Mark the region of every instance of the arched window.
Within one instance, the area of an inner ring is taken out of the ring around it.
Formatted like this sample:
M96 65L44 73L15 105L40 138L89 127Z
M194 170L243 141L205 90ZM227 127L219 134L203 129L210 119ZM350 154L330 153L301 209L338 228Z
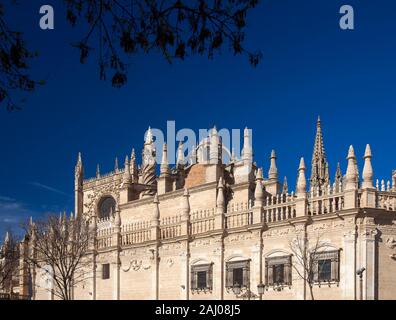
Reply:
M109 218L110 218L111 214L114 213L116 204L116 202L113 197L109 196L106 196L100 200L98 207L98 215L100 219Z

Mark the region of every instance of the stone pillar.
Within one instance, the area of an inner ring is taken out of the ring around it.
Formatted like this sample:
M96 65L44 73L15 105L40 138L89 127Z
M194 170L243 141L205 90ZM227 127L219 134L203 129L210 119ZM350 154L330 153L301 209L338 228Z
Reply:
M296 300L302 300L311 299L308 286L304 279L297 274L297 271L292 268L292 274L294 295ZM302 241L304 246L307 246L306 221L302 221L295 223L295 235L293 241ZM295 266L299 271L300 274L305 275L304 267L300 264L296 264ZM298 253L303 255L303 252Z
M113 265L113 277L114 281L113 288L113 300L120 300L120 271L121 263L120 259L121 243L121 223L120 210L118 206L117 206L115 214L114 223L114 231L112 237L112 241L114 245L115 255ZM128 166L129 168L129 163Z
M153 213L151 219L151 240L156 242L151 250L150 248L151 255L150 259L152 263L153 267L152 290L152 300L159 300L159 252L160 230L160 214L158 194L155 194L153 203L154 203Z
M217 193L216 204L215 225L215 229L218 230L223 230L224 228L224 219L225 221L224 215L226 211L226 205L224 195L224 186L223 179L221 176L218 182Z
M341 268L341 276L344 280L343 287L344 296L343 299L347 299L352 300L356 299L356 269L357 271L356 262L356 241L357 233L355 229L348 231L344 233L344 248L342 252L343 256Z
M189 244L188 240L184 242L183 246L182 251L180 254L181 275L180 288L180 300L189 300L190 283L190 279L189 274L190 273L189 266L189 260L190 255L189 250Z
M363 275L363 299L368 300L372 300L376 299L376 282L375 284L376 276L375 278L376 270L376 236L378 232L374 225L370 226L366 226L361 234L361 267L364 267L366 269ZM365 222L372 219L365 217Z

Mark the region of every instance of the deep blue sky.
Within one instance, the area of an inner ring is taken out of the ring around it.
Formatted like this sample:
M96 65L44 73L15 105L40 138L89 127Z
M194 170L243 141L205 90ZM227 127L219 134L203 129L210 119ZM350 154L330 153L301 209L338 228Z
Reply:
M391 170L396 168L395 134L396 16L396 2L382 0L336 1L280 0L262 1L248 18L246 47L263 51L263 60L257 68L250 67L245 57L235 57L224 50L222 55L210 61L204 57L196 57L170 65L157 55L135 57L131 61L128 84L121 89L112 88L109 82L99 82L95 55L87 65L80 65L78 54L69 44L80 39L79 28L73 30L65 21L64 8L61 1L44 1L28 0L9 16L10 23L24 31L30 48L39 50L40 56L33 65L34 74L47 79L47 84L30 95L22 111L13 113L0 110L1 163L0 168L0 231L31 215L36 216L50 211L73 210L73 190L74 168L78 151L82 151L86 176L94 176L96 163L100 163L102 172L112 170L115 156L120 158L120 164L134 145L140 155L144 132L148 126L165 129L167 120L176 120L177 129L185 127L195 129L212 127L215 123L218 128L252 128L255 159L268 172L268 155L273 147L278 153L278 167L281 177L288 176L290 186L294 186L299 157L304 156L310 163L317 115L321 115L327 153L332 177L338 160L345 172L348 146L354 144L361 170L365 144L370 142L374 155L373 164L376 177L389 179ZM55 31L42 31L39 27L39 6L50 3L55 8ZM353 5L355 10L355 31L342 31L339 27L339 7L344 4Z

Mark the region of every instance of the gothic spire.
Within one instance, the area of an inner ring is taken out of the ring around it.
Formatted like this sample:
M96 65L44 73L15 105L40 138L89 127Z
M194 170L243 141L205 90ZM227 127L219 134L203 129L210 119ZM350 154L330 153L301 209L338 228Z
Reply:
M183 144L180 140L177 152L177 159L176 166L179 167L183 167L185 162L183 148Z
M251 162L253 159L253 153L251 137L251 130L246 127L245 126L244 133L244 140L242 152L242 158L243 160L247 160Z
M83 171L83 166L82 161L81 152L78 153L78 158L77 163L75 167L75 187L80 187L82 186L83 176L84 175Z
M163 176L168 176L169 174L169 166L167 154L167 145L165 142L163 145L162 156L160 168L160 175Z
M128 156L126 156L124 165L123 182L125 184L130 184L132 181L131 173L130 169L130 165Z
M145 143L143 144L147 145L145 144L150 144L154 141L153 140L152 130L150 126L149 127L147 131L145 139Z
M317 124L317 129L314 146L312 160L311 174L310 181L310 187L315 189L319 187L320 190L323 190L327 186L329 182L328 163L326 157L323 139L320 116L318 117Z
M119 171L118 158L119 157L115 157L114 168L114 172L117 173Z
M364 156L364 160L363 177L363 188L366 188L371 189L374 187L373 184L373 170L371 162L372 154L371 149L369 144L367 144Z
M340 192L341 190L340 186L342 186L343 181L343 177L340 166L340 164L338 161L337 165L337 169L335 175L334 181L335 189L336 189L335 192Z
M296 191L297 195L304 195L306 192L306 181L305 172L306 168L305 165L304 158L301 158L299 167L298 172L297 184Z
M130 170L132 178L132 182L137 182L138 178L138 170L136 162L136 157L135 150L136 149L132 148L130 162Z
M347 159L348 161L348 165L346 175L346 182L345 189L348 190L352 190L357 188L357 185L356 185L358 174L356 170L356 158L352 144L349 148Z
M283 194L288 194L288 187L287 178L285 175L284 179L282 191Z
M269 181L270 180L277 180L278 178L278 172L276 164L276 155L275 150L272 150L270 158L270 168L268 174Z

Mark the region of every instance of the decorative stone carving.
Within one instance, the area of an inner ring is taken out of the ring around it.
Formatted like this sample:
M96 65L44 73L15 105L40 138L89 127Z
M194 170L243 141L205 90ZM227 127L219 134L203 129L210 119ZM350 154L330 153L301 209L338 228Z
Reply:
M174 262L173 259L169 258L167 261L167 265L169 268L173 266Z
M99 199L103 197L105 195L111 195L116 201L116 203L119 203L120 195L120 181L114 181L107 184L104 184L100 186L98 186L93 189L93 193L88 194L87 196L88 200L84 204L85 209L86 207L86 212L90 216L94 215L96 206L99 201Z
M392 237L388 237L385 242L386 246L390 248L390 249L394 249L396 246L396 240Z

